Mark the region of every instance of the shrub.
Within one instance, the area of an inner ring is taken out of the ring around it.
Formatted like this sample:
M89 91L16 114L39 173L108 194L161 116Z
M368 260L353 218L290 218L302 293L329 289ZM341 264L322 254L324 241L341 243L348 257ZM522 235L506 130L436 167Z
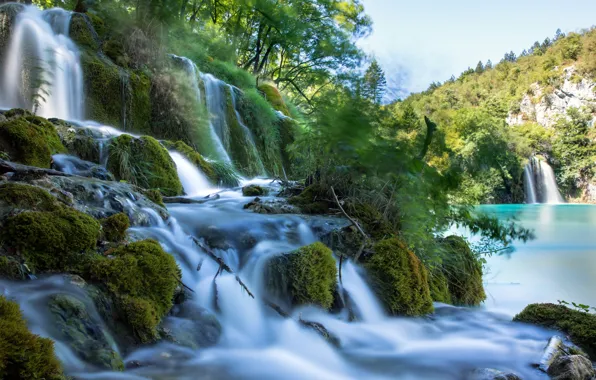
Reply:
M39 337L30 332L18 306L15 302L8 301L5 297L0 296L0 379L37 379L58 380L64 378L58 361L54 354L53 342L49 339Z
M392 238L381 241L374 246L374 253L365 265L371 278L372 287L390 315L405 315L412 316L430 313L433 309L429 288L427 270L417 256L398 238Z

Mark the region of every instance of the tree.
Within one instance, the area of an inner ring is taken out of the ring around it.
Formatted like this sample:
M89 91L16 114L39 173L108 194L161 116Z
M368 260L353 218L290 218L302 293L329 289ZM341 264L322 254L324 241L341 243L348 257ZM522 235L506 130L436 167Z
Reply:
M492 61L489 59L486 64L485 67L485 69L492 69L493 67Z
M485 68L483 65L482 61L479 61L476 67L475 72L478 74L482 74L480 73L484 72Z
M561 29L560 28L558 29L557 30L555 34L554 40L556 41L560 39L565 37L565 33L562 33Z
M376 59L374 59L371 63L364 76L364 96L369 99L378 104L381 103L384 94L386 90L386 80L384 72Z
M508 52L510 53L505 53L503 60L507 62L515 62L517 58L515 53L512 51Z

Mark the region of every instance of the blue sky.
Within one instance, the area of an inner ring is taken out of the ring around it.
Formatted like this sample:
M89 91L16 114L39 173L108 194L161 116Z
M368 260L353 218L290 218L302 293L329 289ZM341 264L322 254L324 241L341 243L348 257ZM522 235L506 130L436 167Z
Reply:
M374 33L360 44L365 50L376 57L384 68L389 86L393 89L393 96L410 92L418 92L426 89L431 82L447 80L453 73L457 76L469 66L475 67L478 61L491 59L494 64L500 61L506 51L512 50L517 54L529 47L537 40L542 41L547 37L552 37L558 28L567 33L596 25L596 0L496 0L488 1L454 0L450 1L432 0L362 0L367 13L372 17L374 24Z

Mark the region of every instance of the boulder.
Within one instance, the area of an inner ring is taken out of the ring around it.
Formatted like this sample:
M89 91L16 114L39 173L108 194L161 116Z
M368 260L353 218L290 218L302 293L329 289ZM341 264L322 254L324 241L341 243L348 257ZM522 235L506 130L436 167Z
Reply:
M596 374L589 359L581 355L561 355L549 367L547 372L552 380L592 380Z
M495 369L489 368L483 369L478 369L472 372L468 379L469 380L522 380L519 376L513 373L508 373L500 371Z
M251 197L254 196L262 196L267 194L267 190L264 188L260 186L256 185L249 185L242 188L242 192L243 196Z

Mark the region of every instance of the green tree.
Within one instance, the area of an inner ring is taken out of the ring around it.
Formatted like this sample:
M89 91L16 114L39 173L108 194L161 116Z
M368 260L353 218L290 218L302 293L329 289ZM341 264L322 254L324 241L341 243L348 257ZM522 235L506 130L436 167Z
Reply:
M479 61L476 67L475 72L478 74L482 74L480 73L484 72L485 68L482 62L483 61Z
M376 59L373 59L370 65L366 71L364 77L364 93L365 97L378 104L380 104L385 93L387 84L384 72Z

